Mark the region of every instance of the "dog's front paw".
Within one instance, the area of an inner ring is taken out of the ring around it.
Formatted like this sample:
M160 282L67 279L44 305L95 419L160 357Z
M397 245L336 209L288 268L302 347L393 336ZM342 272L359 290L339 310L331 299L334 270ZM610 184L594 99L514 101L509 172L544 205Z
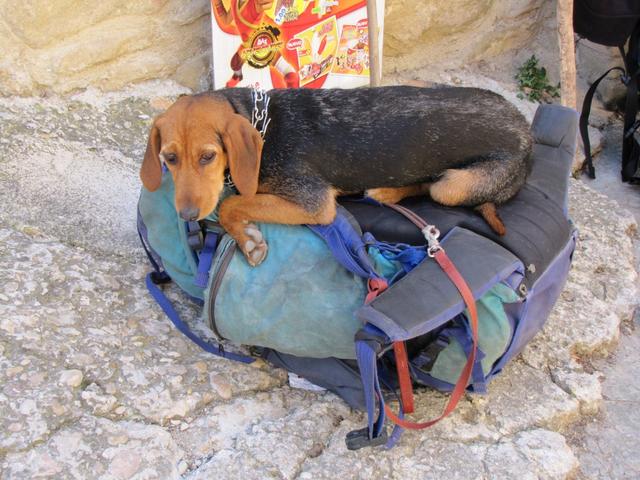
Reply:
M370 189L365 192L366 196L375 200L381 203L389 204L393 204L397 203L405 197L404 193L398 188L373 188L375 189Z
M240 247L250 265L255 267L261 263L266 258L268 250L268 246L264 239L262 234L258 227L254 224L250 223L245 226L244 231L246 238L241 242Z

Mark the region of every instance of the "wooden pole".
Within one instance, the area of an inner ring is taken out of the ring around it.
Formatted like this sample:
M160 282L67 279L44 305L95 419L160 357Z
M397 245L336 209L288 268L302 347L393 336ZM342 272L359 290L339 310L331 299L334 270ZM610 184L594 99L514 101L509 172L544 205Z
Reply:
M560 56L561 103L565 106L575 109L577 105L576 94L576 70L575 47L573 24L573 0L557 0L557 25Z
M383 0L367 0L368 29L369 52L370 76L370 86L379 86L381 83L382 72L381 65L381 44L380 31L378 19L378 1L385 1Z

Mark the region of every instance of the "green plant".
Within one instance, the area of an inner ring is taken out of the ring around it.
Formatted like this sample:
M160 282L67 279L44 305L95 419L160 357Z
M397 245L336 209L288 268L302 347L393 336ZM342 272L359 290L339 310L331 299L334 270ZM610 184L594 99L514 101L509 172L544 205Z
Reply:
M540 102L551 103L554 97L559 97L560 83L556 86L550 85L546 69L538 65L538 60L533 54L518 70L515 79L517 80L520 93L518 93L518 98L526 98L533 102Z

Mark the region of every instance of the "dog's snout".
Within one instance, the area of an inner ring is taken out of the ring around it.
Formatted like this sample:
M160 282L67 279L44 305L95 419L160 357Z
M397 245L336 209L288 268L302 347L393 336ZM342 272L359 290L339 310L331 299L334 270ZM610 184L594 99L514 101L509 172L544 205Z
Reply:
M181 218L187 221L194 221L198 219L199 213L199 209L193 206L189 206L184 208L179 211L179 214Z

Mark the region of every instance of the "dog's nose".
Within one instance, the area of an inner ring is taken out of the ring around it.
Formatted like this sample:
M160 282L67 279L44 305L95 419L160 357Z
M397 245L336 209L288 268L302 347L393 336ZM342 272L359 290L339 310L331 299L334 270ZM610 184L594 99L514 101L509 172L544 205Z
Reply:
M187 221L194 221L198 219L199 213L199 209L195 207L191 206L184 208L180 210L179 214L181 218Z

